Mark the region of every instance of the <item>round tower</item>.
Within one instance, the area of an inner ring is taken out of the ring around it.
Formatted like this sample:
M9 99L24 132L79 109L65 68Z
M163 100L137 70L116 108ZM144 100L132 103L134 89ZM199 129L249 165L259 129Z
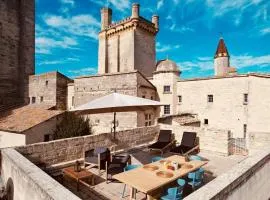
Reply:
M220 38L216 52L214 58L214 64L215 76L224 76L228 75L229 71L230 63L230 57L226 46L223 38Z

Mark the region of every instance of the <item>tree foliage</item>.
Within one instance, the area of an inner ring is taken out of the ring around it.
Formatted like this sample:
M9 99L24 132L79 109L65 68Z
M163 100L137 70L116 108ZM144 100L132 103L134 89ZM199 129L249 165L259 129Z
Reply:
M86 135L90 135L93 133L92 126L90 123L90 121L87 117L86 119L73 113L69 112L65 112L63 115L63 117L62 121L58 124L54 133L54 139L58 139L74 137L82 136Z

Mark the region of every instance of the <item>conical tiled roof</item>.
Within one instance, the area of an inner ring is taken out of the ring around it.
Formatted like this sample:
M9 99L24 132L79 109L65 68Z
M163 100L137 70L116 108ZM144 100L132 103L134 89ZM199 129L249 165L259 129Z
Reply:
M220 38L216 52L214 58L221 57L229 57L229 54L223 38Z

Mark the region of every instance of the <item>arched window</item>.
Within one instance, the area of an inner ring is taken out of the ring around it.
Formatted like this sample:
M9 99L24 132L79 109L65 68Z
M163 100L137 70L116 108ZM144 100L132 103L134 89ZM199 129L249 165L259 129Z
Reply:
M9 178L7 182L6 190L7 192L7 198L5 199L10 200L14 200L14 186L13 182L11 178Z

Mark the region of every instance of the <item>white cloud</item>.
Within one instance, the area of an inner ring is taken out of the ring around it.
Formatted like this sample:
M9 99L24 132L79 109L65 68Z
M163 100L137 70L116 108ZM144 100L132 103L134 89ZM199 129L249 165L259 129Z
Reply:
M270 34L270 27L266 27L268 28L264 28L260 30L260 33L263 35Z
M264 68L262 67L270 66L270 55L255 56L247 55L238 55L236 56L232 55L230 60L231 66L235 67L238 69L240 69L255 66L259 68ZM181 70L186 71L191 71L195 69L199 69L197 70L202 71L214 70L214 59L211 57L199 57L196 59L191 61L187 61L179 62L178 65L179 65Z
M82 67L84 68L80 68L77 70L71 70L67 71L71 74L71 78L72 77L87 75L92 75L97 73L97 68L95 67Z
M158 0L157 5L157 9L159 10L162 6L163 8L164 2L164 0Z
M64 37L60 40L52 39L54 38L42 37L36 37L35 41L36 47L36 53L41 54L50 54L52 49L55 48L64 48L62 49L73 48L73 49L78 45L77 41L72 38L68 37Z
M47 60L41 61L37 63L38 66L45 65L54 65L68 63L72 63L80 61L80 59L71 57L67 58L64 58L60 60Z
M124 11L125 11L131 7L130 4L129 0L109 0L109 4L110 3L117 9L123 12Z
M68 4L72 6L76 5L75 4L75 1L73 0L60 0L60 2L64 4Z
M168 45L162 45L161 43L157 42L156 47L156 51L158 52L162 52L160 53L170 51L177 49L178 49L182 46L180 45L172 45L166 44Z
M55 30L62 31L69 34L80 36L88 37L93 39L97 39L98 32L100 24L98 20L94 17L91 15L81 14L83 15L79 15L68 17L59 16L53 15L45 15L44 18L45 23L49 26L55 29Z
M256 56L245 55L235 56L232 55L231 58L231 65L237 68L243 68L253 66L261 67L270 66L270 55Z
M179 26L174 23L175 24L173 24L169 27L169 31L170 30L173 32L177 32L181 33L188 32L194 32L194 29L186 26Z

